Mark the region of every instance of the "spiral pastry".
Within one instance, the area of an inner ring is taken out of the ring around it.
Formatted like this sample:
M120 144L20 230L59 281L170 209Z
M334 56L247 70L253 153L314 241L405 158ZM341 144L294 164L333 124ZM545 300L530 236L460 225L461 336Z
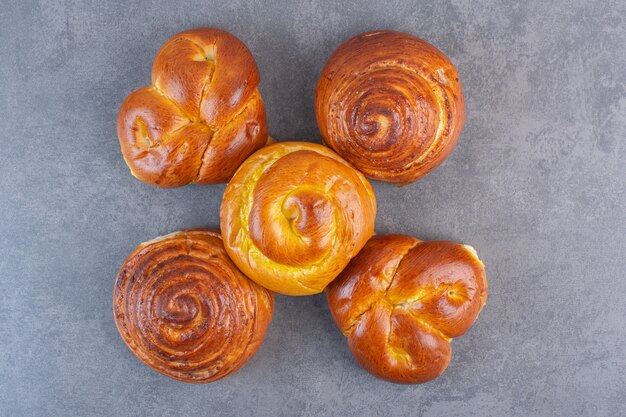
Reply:
M412 35L390 31L376 31L355 36L337 48L324 67L316 89L315 108L318 124L325 143L367 176L382 181L401 183L410 183L420 178L442 163L455 146L465 120L465 107L458 73L447 57L432 45Z
M255 60L244 44L231 34L217 29L201 28L180 33L168 40L158 52L152 67L152 85L143 87L131 93L124 101L119 111L117 129L123 156L133 176L144 182L161 187L176 187L191 183L216 183L228 181L242 162L253 152L265 144L268 139L264 105L258 89L259 76Z
M238 267L248 276L264 287L286 295L307 295L321 292L339 273L358 252L373 234L376 206L374 192L364 176L326 147L312 143L284 142L268 146L258 151L245 161L226 187L220 213L222 233L226 250Z
M485 303L487 295L487 283L483 264L472 247L446 241L423 242L409 236L387 235L372 238L341 274L326 290L330 310L339 328L348 339L349 346L356 359L367 371L383 379L398 383L421 383L434 379L445 371L451 359L450 339L463 335L475 321Z
M127 258L118 274L115 286L113 304L115 321L120 334L132 353L153 369L167 376L184 382L205 383L220 379L240 369L258 350L263 340L273 312L273 294L246 278L227 257L219 232L197 229L173 233L142 244Z

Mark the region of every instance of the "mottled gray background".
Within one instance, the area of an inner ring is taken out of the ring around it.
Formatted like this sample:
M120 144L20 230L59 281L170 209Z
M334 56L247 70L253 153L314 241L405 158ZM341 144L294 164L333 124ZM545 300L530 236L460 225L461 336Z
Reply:
M8 416L490 416L626 416L626 209L626 7L624 2L526 1L518 3L434 1L307 2L275 1L265 3L190 1L103 2L97 0L53 2L8 1L0 7L0 384L0 416ZM258 61L271 133L279 139L320 141L313 110L314 88L322 66L334 47L354 34L371 29L389 28L410 32L431 41L451 57L461 74L469 116L456 151L442 166L418 183L399 189L387 184L374 183L380 209L377 221L378 233L403 232L427 239L449 239L474 245L487 266L490 299L472 330L453 342L453 359L447 372L435 382L418 386L398 386L375 379L358 367L333 323L323 295L301 298L277 297L275 316L263 347L243 370L220 382L202 386L179 383L155 373L132 356L117 333L111 311L112 284L119 265L138 243L181 228L216 226L223 186L192 186L170 190L157 189L132 179L122 159L115 131L116 112L125 95L148 82L154 53L172 35L187 28L215 25L233 32L249 46Z

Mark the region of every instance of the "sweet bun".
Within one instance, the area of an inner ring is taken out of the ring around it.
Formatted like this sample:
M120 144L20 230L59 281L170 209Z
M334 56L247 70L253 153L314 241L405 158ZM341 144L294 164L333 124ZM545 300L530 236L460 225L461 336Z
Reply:
M142 244L128 257L119 271L115 285L113 304L115 322L120 334L132 353L148 366L167 376L184 382L205 383L223 378L241 368L258 350L263 340L273 312L273 294L245 277L227 257L219 232L197 229L174 233Z
M218 29L200 28L179 33L168 40L158 52L152 66L152 84L134 91L124 101L118 113L117 130L124 159L135 177L144 182L161 187L175 187L193 183L214 183L227 182L242 162L253 152L264 145L268 139L264 105L258 89L259 75L253 56L243 43L233 35Z
M445 371L451 359L451 339L463 335L475 321L487 299L487 284L484 267L473 248L448 241L421 241L405 235L386 235L373 237L340 275L326 290L330 310L338 327L347 338L350 349L358 362L368 371L378 377L396 383L421 383L434 379Z
M454 66L446 56L432 45L412 35L391 31L375 31L361 34L350 39L336 49L324 67L316 89L315 108L318 124L325 143L367 176L378 180L406 184L419 179L443 162L455 146L465 120L465 109L459 76Z
M321 292L339 273L358 252L373 234L376 206L374 192L365 177L327 147L305 142L282 142L262 148L246 160L226 187L220 213L221 228L226 250L238 267L249 277L270 290L289 295L307 295Z

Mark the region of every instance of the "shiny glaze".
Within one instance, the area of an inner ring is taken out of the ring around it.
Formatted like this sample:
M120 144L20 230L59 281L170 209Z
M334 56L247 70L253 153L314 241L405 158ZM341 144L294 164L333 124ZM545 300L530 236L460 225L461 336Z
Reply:
M348 339L348 344L357 361L369 372L383 379L397 383L421 383L434 379L445 371L451 359L450 340L464 334L475 321L487 299L487 282L483 265L471 247L447 241L420 241L412 237L401 235L374 236L340 275L326 290L330 310L339 328Z
M370 178L388 182L407 183L417 180L442 163L455 146L465 120L465 107L458 73L447 57L432 45L412 35L391 31L376 31L355 36L337 48L324 67L316 89L315 108L318 124L325 143Z
M259 76L255 60L244 44L234 36L219 29L200 28L180 33L168 40L158 52L152 67L152 85L143 87L131 93L122 104L118 114L117 131L124 159L135 177L147 183L162 187L176 187L191 183L216 183L228 181L242 162L253 152L264 145L268 139L264 105L258 89Z
M273 294L245 277L227 257L219 232L196 229L171 234L142 244L128 257L119 271L115 285L113 304L115 322L121 336L133 354L150 367L167 376L184 382L205 383L220 379L240 369L259 349L273 315Z
M220 214L222 233L226 249L237 266L248 276L264 287L286 295L303 295L319 293L349 262L373 234L376 205L374 193L366 178L328 148L317 144L298 142L282 142L262 148L246 160L226 187Z

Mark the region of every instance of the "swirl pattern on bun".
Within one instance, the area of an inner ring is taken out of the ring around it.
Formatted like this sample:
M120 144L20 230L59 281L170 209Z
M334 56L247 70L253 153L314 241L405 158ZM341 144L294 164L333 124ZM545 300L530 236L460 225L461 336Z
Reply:
M422 383L434 379L445 371L451 359L451 339L463 335L475 321L487 299L487 283L483 264L472 247L446 241L421 241L405 235L374 236L336 280L327 287L326 292L331 312L338 327L347 338L350 349L357 360L366 370L378 377L396 383Z
M222 233L226 250L240 269L259 284L273 291L289 295L307 295L321 292L339 273L358 252L373 234L376 206L374 193L366 178L328 148L316 144L300 142L283 142L265 147L246 160L226 187L220 213Z
M120 334L132 353L148 366L167 376L184 382L205 383L220 379L237 371L257 352L263 340L273 312L273 294L245 277L227 257L219 232L201 229L173 233L142 244L126 259L118 274L115 286L113 304L115 322Z
M325 143L367 176L377 180L407 184L417 180L442 163L455 146L465 120L465 109L459 76L454 66L446 56L432 45L412 35L391 31L376 31L361 34L350 39L336 49L324 67L316 89L315 108L318 124Z

